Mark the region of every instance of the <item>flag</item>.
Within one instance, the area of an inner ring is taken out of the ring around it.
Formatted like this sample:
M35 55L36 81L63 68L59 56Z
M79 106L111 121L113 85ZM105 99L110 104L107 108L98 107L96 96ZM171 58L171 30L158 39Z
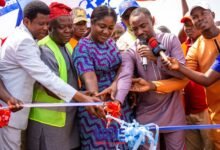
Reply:
M5 0L0 0L0 6L3 7L4 7L6 3Z
M33 0L16 0L18 5L18 9L19 9L16 23L16 26L19 26L23 18L23 10L26 5Z

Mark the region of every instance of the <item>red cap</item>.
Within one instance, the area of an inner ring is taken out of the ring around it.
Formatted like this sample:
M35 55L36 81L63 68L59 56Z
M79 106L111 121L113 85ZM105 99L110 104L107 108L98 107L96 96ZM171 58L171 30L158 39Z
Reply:
M0 0L0 6L3 7L4 7L6 3L5 0Z
M70 12L73 10L71 8L61 3L56 2L52 2L54 3L51 3L49 7L50 9L50 20L52 20L58 17L63 16L70 16Z
M180 21L181 23L185 23L187 21L192 21L190 15L188 11Z

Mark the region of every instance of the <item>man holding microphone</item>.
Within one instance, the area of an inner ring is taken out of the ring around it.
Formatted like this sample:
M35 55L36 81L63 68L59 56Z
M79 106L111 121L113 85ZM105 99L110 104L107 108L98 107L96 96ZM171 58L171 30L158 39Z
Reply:
M183 77L181 73L176 73L165 68L161 62L161 57L154 57L162 50L166 50L165 54L176 58L182 63L186 62L185 61L180 42L176 36L171 34L155 33L153 28L154 20L150 13L148 9L144 8L137 8L133 10L129 19L131 28L135 35L139 40L127 51L123 53L121 71L117 79L117 91L115 99L123 103L130 89L134 72L135 71L137 77L145 78L143 79L151 81L173 78L172 77L182 78ZM137 105L136 114L136 120L141 124L145 124L154 122L160 126L183 125L185 124L185 117L183 108L181 102L181 95L180 91L175 91L167 94L163 94L152 91L147 92L139 93L139 97ZM164 131L160 133L162 133L164 137L167 150L168 149L183 150L185 145L184 136L184 131ZM146 144L141 148L146 149L150 148L146 140ZM153 83L151 88L155 89ZM159 45L158 40L163 46ZM143 58L146 57L147 61ZM151 41L152 39L157 41ZM155 42L153 44L149 42ZM143 40L147 42L142 42ZM153 54L152 49L154 52Z

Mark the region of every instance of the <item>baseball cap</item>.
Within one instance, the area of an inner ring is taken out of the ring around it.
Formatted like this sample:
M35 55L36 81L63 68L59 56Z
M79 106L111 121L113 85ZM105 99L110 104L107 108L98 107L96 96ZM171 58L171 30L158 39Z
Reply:
M195 4L191 7L189 13L190 11L190 16L192 13L192 12L194 9L199 7L205 9L210 9L210 6L207 2L201 1Z
M74 7L76 8L73 8L71 13L73 18L73 22L74 24L79 22L82 21L86 21L87 23L86 11L82 8L78 7Z
M180 21L181 23L185 23L187 21L191 21L191 18L189 13L188 11Z
M124 0L120 3L119 8L119 15L121 16L125 13L127 9L131 8L135 8L140 7L136 1L134 0Z

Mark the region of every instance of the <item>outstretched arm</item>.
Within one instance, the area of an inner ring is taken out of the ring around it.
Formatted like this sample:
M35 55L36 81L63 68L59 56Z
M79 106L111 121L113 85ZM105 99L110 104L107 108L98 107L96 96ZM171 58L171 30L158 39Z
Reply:
M117 83L117 90L116 94L115 99L121 102L122 103L124 102L125 98L127 95L130 89L132 81L133 74L135 65L134 52L133 50L129 51L128 51L122 54L122 64L120 70L120 72L118 76Z
M189 10L186 0L181 0L182 12L183 17L187 12Z
M215 71L211 69L210 69L204 74L190 69L184 66L182 66L179 71L181 72L190 79L194 81L199 84L206 86L209 86L215 82L220 79L220 73Z
M141 78L137 78L139 79L133 79L132 81L132 85L130 91L135 92L141 92L154 91L161 93L168 93L179 90L182 90L188 82L188 79L186 78L182 79L172 78L162 80L154 81L147 81Z
M199 84L206 86L208 86L212 84L219 79L220 79L220 73L212 69L210 69L205 73L206 74L202 73L192 70L189 68L181 64L179 64L179 62L174 58L169 58L169 59L171 63L168 64L170 65L168 65L170 69L175 70L182 72L185 76Z
M188 11L189 10L186 0L181 0L182 12L182 16L184 16ZM183 29L183 26L179 32L178 37L181 43L183 43L186 39L187 37Z
M117 83L118 77L121 71L121 65L118 70L114 80L110 86L102 91L96 95L96 96L100 97L101 95L102 99L106 99L107 96L110 95L110 97L112 100L116 100L115 97L117 90Z

